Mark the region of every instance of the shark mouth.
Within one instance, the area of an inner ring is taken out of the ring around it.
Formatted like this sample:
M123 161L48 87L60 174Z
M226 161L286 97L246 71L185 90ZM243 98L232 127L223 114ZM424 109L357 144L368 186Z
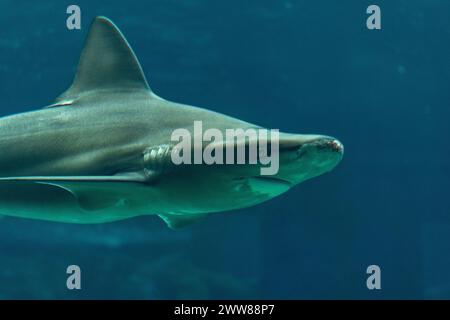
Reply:
M280 178L268 176L255 176L250 178L248 178L254 180L263 182L269 184L274 184L290 188L291 186L292 188L292 183L286 180Z
M257 176L251 177L246 179L248 184L252 191L258 194L263 195L270 198L277 196L287 191L292 187L291 183L285 180L277 178L264 176Z

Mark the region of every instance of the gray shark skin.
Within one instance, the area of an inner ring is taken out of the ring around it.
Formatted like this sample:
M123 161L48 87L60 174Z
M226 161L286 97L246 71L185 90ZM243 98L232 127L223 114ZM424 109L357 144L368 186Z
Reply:
M279 148L279 172L272 176L263 176L259 174L260 165L173 165L168 151L172 145L171 134L175 129L184 128L192 132L194 121L202 121L204 129L215 128L220 130L258 128L259 126L204 109L167 101L157 96L150 88L133 51L117 27L105 17L97 17L92 23L73 84L51 105L40 110L0 118L0 214L21 217L71 223L99 223L115 221L141 215L158 215L172 228L182 227L198 220L211 213L247 207L269 200L301 182L329 171L337 165L343 156L343 146L339 141L329 136L280 133Z

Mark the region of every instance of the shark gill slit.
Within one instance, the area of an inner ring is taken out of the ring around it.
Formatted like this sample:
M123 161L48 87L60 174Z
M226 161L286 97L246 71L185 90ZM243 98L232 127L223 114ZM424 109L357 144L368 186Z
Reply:
M143 153L143 163L145 172L165 172L171 163L171 152L173 148L172 146L165 144L162 145L154 146L146 148Z

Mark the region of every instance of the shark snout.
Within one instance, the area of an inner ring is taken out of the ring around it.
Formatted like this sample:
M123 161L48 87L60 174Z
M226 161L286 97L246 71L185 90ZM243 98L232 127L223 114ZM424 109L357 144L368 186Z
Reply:
M338 140L336 139L332 139L334 140L329 141L326 143L329 148L333 151L335 152L342 153L344 152L344 148L342 143Z
M322 150L326 150L338 153L343 154L344 150L343 144L337 139L333 137L320 135L311 135L293 134L281 133L279 145L280 145L280 151L300 150L306 146L310 147L312 146L318 149Z
M344 151L344 146L339 140L333 137L320 135L312 135L280 134L280 171L277 175L277 178L287 181L294 185L332 170L342 159Z
M312 143L314 146L315 144L320 151L320 149L324 150L341 154L343 154L344 150L344 147L342 143L338 140L332 137L323 137Z

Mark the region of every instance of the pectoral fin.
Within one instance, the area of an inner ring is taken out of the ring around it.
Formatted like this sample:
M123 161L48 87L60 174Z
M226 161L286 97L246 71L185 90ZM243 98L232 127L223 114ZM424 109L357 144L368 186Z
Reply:
M111 208L124 208L133 204L133 199L138 199L138 192L144 192L146 179L142 176L138 174L127 174L129 175L109 176L77 176L33 177L16 177L0 178L0 182L10 182L23 183L52 186L65 191L72 195L78 203L81 209L88 211L96 211Z
M123 207L129 204L127 200L127 195L124 191L129 190L130 186L126 182L126 186L121 183L113 182L102 183L69 181L63 182L58 182L36 182L40 184L51 185L65 190L74 196L83 210L90 211L96 211L111 208L116 208Z

